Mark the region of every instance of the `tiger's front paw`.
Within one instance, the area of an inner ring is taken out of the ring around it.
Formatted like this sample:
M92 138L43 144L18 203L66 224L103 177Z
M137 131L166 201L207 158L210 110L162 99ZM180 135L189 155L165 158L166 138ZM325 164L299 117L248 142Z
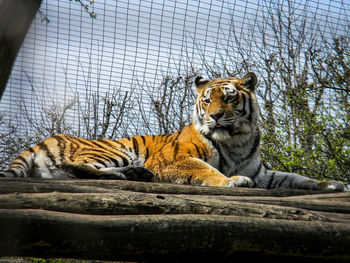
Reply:
M326 182L322 182L318 183L319 190L327 191L332 192L344 192L345 188L344 184L340 182L336 181L328 181Z
M123 173L126 177L127 180L135 181L150 182L153 180L154 174L148 169L144 167L127 167L123 172Z
M229 178L229 183L226 185L229 187L253 187L254 183L250 178L245 176L241 176L237 175L238 176L233 176Z

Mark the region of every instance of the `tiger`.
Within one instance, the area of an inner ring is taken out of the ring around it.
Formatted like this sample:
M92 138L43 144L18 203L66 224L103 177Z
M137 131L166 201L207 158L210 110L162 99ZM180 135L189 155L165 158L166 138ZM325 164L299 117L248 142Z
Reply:
M267 189L276 188L334 191L344 191L344 184L336 181L322 182L294 173L276 171L267 169L263 163L260 153L261 149L259 125L260 112L256 95L257 77L255 73L249 72L243 78L229 77L209 80L198 75L194 82L197 97L193 110L192 122L173 134L137 136L115 140L89 140L64 134L57 134L22 152L1 176L25 177L58 178L65 175L75 178L113 179L146 181L207 186L238 187L251 187Z

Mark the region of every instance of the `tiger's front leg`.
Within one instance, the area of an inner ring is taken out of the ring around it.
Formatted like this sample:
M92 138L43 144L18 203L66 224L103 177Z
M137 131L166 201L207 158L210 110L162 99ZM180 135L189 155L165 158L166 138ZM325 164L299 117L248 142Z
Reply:
M97 169L89 165L82 164L62 163L57 171L64 171L71 175L75 178L84 179L101 179L122 180L141 181L148 182L152 181L153 177L153 173L146 168L142 167L135 167L131 166L121 167L109 167Z
M327 191L331 192L335 191L344 192L345 188L343 183L335 181L323 182L318 182L317 180L306 177L298 174L292 173L269 170L264 168L260 168L260 172L254 179L256 187L268 189L275 188L293 189L316 190Z
M145 163L145 167L149 168L155 174L154 181L167 182L171 183L196 185L211 186L238 187L253 187L253 181L249 177L241 176L233 176L228 178L223 174L216 169L205 162L199 159L191 157L184 156L178 158L173 162L165 164L158 161L153 160L153 162Z

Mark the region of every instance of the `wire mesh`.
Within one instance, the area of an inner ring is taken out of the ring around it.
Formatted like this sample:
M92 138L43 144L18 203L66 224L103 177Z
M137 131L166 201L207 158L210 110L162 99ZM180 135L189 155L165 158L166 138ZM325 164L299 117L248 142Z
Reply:
M149 0L142 1L126 0L96 0L90 7L98 16L93 20L79 3L72 1L62 1L44 0L41 7L41 12L50 22L37 15L20 50L0 105L0 110L19 133L33 133L33 120L59 117L54 115L53 110L64 112L66 120L64 129L52 129L67 131L79 136L86 135L80 125L90 121L86 114L96 111L91 102L103 98L98 110L103 111L103 99L110 94L118 94L119 99L127 94L129 102L127 116L131 121L122 123L124 132L113 136L118 137L143 133L160 132L156 126L145 129L140 118L152 119L154 108L150 96L160 89L165 79L182 73L212 75L219 74L243 74L238 65L242 60L237 43L245 44L250 47L252 58L259 47L252 44L262 40L257 34L273 10L293 10L293 18L305 24L308 31L317 31L317 37L332 35L348 35L350 4L346 1L326 1L322 0L306 1L270 1L266 0L254 1L214 1L210 0L194 1L177 0L173 1ZM266 30L266 40L272 45L276 40L274 34Z

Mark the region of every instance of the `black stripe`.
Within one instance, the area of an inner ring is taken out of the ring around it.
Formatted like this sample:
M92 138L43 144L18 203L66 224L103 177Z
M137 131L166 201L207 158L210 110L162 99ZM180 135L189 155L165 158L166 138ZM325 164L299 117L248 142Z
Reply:
M254 112L254 110L252 105L253 101L252 103L252 98L251 93L248 93L249 99L249 114L248 118L247 118L250 123L252 120L252 116Z
M241 162L245 160L250 159L257 150L258 146L259 148L260 142L260 134L259 130L256 136L255 136L253 144L248 154L240 160Z
M144 156L145 160L144 162L146 162L148 160L149 156L149 150L147 147L146 149L145 158Z
M25 164L26 168L30 168L28 167L30 166L26 159L21 156L18 156L16 159L16 160L14 160L12 164L16 164L17 162L18 160L18 165L19 164L23 166L24 166L23 163ZM19 162L18 159L20 160Z
M123 163L123 167L130 165L129 164L129 162L125 157L121 156L119 157L122 159Z
M208 152L206 149L207 148L202 148L204 157L204 161L207 162L209 153Z
M262 163L260 162L259 166L255 173L254 173L252 177L250 177L254 182L256 181L254 181L256 177L257 177L260 172L262 167L263 167Z
M18 177L18 174L13 170L10 169L5 172L13 174L14 177ZM21 169L21 171L22 171L22 170Z
M182 128L182 129L178 131L176 137L172 140L175 141L176 141L183 131L184 128Z
M176 141L182 130L181 130L177 132L179 133L178 134L174 133L175 134L158 135L158 137L161 136L162 140L161 140L162 144L161 148L159 149L160 153L166 145L171 142L171 146L174 147L175 147L175 143L177 143ZM153 141L155 140L156 136L152 136ZM170 137L174 135L176 134L177 135L173 138ZM168 142L168 138L172 138L169 140ZM165 139L165 141L163 141L164 137Z
M294 177L291 177L288 185L290 186L287 188L292 189L295 187L293 185L296 178L297 177L292 176Z
M200 158L201 158L201 154L199 148L196 144L192 142L192 143L195 147L197 153L199 157Z
M288 175L286 175L279 183L275 185L276 188L280 188L283 183L288 179Z
M120 165L118 161L119 160L114 159L116 158L108 157L114 164L115 167L119 167Z
M113 157L115 156L121 159L123 163L123 166L127 166L129 162L128 161L125 157L118 153L113 152L109 153L101 150L95 149L92 150L83 153L79 155L82 156L88 156L85 158L89 158L91 155L95 160L94 156L98 156L97 157L101 156L101 157L113 162L116 167L120 167L121 166L118 160ZM96 154L95 152L99 152L101 154ZM106 166L107 166L105 163L103 164ZM112 155L107 155L110 154Z
M44 153L45 151L48 158L49 158L54 165L55 166L57 166L56 158L55 157L51 152L47 146L43 141L42 143L41 143L38 145L40 149L44 151Z
M68 158L72 161L74 160L74 156L77 151L77 150L81 148L80 143L79 145L76 141L77 139L76 137L72 137L64 134L62 135L64 136L66 140L70 142L70 146L69 151L70 156ZM67 156L66 157L67 159Z
M146 140L145 136L141 136L142 141L143 145L144 148L145 146L145 151L144 162L146 162L146 161L149 157L149 150L146 146Z
M126 149L125 145L119 141L117 140L113 142L115 143L122 147L122 149ZM116 147L112 147L113 149Z
M129 162L127 158L126 158L122 155L118 153L113 153L113 155L114 155L121 159L123 163L122 166L128 166ZM113 158L112 160L116 166L116 167L120 167L121 166L119 162L120 161L118 161Z
M105 163L107 161L113 162L115 167L119 167L120 166L119 161L114 158L115 155L119 157L122 157L118 154L114 153L103 152L99 155L96 156L100 156L105 159ZM108 165L104 163L104 164L107 168Z
M272 188L276 188L276 186L279 182L278 179L279 179L277 174L277 177L271 185L270 187ZM276 175L277 171L276 172L275 170L274 175Z
M94 145L100 148L104 148L105 146L106 145L101 145L100 142L102 141L92 140L90 141L88 142L90 142Z
M131 160L132 158L130 154L130 150L132 150L131 148L124 146L121 142L115 141L117 143L121 146L123 147L119 148L114 147L113 149L113 153L112 151L113 154L119 156L117 157L123 158L123 156L116 152L114 151L118 151L123 154L128 158ZM126 151L123 151L124 150Z
M59 153L60 161L63 162L65 158L64 151L65 147L66 149L66 144L64 140L61 137L57 136L52 137L55 138L58 142Z
M132 159L129 153L122 151L124 149L128 150L123 143L122 143L118 141L112 141L122 147L120 148L119 149L108 142L106 141L99 141L106 144L114 150L110 151L107 152L111 152L111 154L115 155L121 158L123 158L123 156L116 152L114 151L119 151L125 155L130 159Z
M79 144L72 140L70 140L70 145L69 152L70 156L68 157L72 162L74 159L74 155L76 154L77 150L81 148Z
M20 170L21 176L22 177L26 177L26 174L24 170ZM28 171L28 176L27 174L28 178L30 176L30 172L32 171Z
M179 145L175 140L174 142L173 140L172 145L174 148L174 158L173 156L174 160L175 160L177 156L179 149Z
M242 112L242 116L246 115L246 109L245 111L246 105L246 96L243 92L242 94L243 106Z
M274 179L274 177L276 173L275 170L273 173L272 171L271 177L270 177L268 185L265 187L268 189L272 188L271 187L271 185Z
M132 139L134 152L136 156L139 156L139 145L136 139L133 137Z
M169 138L170 138L172 137L170 136L174 134L166 134L168 135L162 135L162 137L165 137L165 143L167 143ZM176 139L177 139L177 138L176 137Z
M123 159L124 157L119 154L115 152L113 151L120 150L115 148L117 147L115 147L105 140L91 140L90 142L102 149L104 150L98 150L100 149L93 148L93 151L97 151L102 152L104 153L109 152L113 155L115 155ZM122 146L123 149L127 149L126 148L122 143L118 141L113 141L116 143L121 146ZM111 158L109 159L115 163L116 166L117 164L119 168L119 162ZM114 150L112 151L110 151L105 148L106 146L110 146L109 147ZM122 153L126 155L130 158L132 157L126 153L124 152Z
M210 85L213 87L217 87L222 85L220 84L231 84L231 82L226 80L226 79L222 80L219 80L212 84Z
M266 179L267 173L267 169L265 167L263 179L263 181L265 177Z
M227 165L227 162L223 155L221 150L219 146L217 149L217 150L219 154L219 166L218 170L222 173L223 173L223 168L224 164Z
M129 163L125 158L125 157L117 152L113 151L109 151L107 150L102 146L97 143L90 141L92 143L96 146L98 146L98 148L90 146L90 148L88 148L82 153L79 155L96 154L94 153L109 154L114 155L122 159L123 161L123 163L125 163L125 159L127 164L128 163ZM124 154L131 159L131 157L126 153L122 152L120 152ZM110 160L114 162L111 157ZM123 146L124 148L126 147L124 146ZM109 155L108 155L109 157L111 156ZM115 149L114 147L113 149Z
M86 154L98 152L96 153L104 153L108 152L104 149L100 149L94 148L89 147L91 148L80 148L84 150L85 151L81 153L81 155Z
M129 162L127 158L126 158L122 155L118 153L113 152L109 153L104 152L101 156L109 161L113 162L115 167L120 167L121 165L118 160L113 157L115 156L121 159L123 163L122 166L128 166ZM106 164L103 165L107 166Z
M201 113L202 106L201 108L201 104L200 101L197 105L197 108L196 106L198 116L203 117L199 114Z
M82 138L72 137L79 142L84 145L86 145L90 147L94 146L92 145L92 141L91 140L87 140Z
M106 162L105 164L105 160L102 160L94 156L91 156L88 158L92 159L105 167L107 167Z
M114 149L115 147L109 142L105 140L99 140L98 142L102 143L103 145L104 143L104 147L107 146L110 148ZM114 142L116 142L115 140Z
M144 145L146 145L146 141L145 136L140 136L142 140Z

